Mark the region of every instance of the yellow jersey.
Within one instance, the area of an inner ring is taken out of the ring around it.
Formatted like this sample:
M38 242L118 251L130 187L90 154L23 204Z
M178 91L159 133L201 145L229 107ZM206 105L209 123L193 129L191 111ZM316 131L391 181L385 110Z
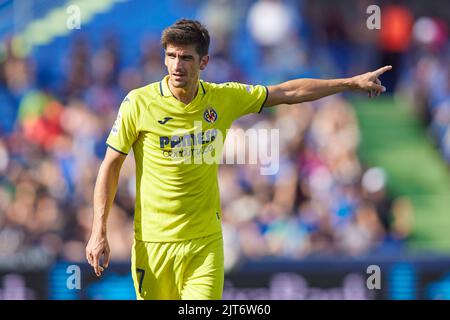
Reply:
M247 114L260 112L267 98L267 87L259 85L249 85L233 82L217 84L199 80L198 91L194 99L187 105L176 99L172 94L168 86L168 75L163 80L131 91L121 103L116 120L106 142L109 147L124 154L128 154L132 146L135 159L136 173L136 197L134 217L135 238L142 241L155 242L166 242L183 241L207 236L221 231L221 212L217 173L224 140L228 130L234 120Z

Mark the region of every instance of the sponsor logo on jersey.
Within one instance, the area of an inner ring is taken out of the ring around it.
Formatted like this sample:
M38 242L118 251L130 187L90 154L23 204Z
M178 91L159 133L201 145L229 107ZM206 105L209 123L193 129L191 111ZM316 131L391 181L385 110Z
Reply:
M166 117L162 120L158 120L158 123L163 124L163 125L168 122L168 121L174 119L171 117Z
M191 134L168 136L160 136L160 148L163 149L168 147L173 148L189 147L199 145L203 145L214 141L217 135L217 129L213 128L215 129L210 129L203 132L200 132L196 134L192 133Z

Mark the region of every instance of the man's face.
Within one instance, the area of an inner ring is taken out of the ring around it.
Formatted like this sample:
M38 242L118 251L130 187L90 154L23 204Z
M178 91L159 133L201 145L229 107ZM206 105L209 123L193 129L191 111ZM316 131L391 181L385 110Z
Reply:
M165 52L165 64L168 69L171 85L176 88L184 88L193 83L198 82L200 70L204 70L208 62L209 57L207 56L200 57L195 48L195 45L187 45L167 44Z

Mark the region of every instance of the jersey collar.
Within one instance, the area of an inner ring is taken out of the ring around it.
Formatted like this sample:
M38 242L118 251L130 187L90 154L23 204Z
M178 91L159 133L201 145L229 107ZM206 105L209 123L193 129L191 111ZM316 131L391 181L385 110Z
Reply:
M168 86L168 83L169 75L167 75L160 81L159 85L160 95L164 97L169 97L173 96L173 95ZM202 80L199 80L198 90L197 95L202 95L206 94L206 90Z

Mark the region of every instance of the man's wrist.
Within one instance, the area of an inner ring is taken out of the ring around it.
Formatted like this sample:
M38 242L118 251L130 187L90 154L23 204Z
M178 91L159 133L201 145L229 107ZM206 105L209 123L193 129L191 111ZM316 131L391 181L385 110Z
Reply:
M355 77L350 77L352 78L347 78L343 79L343 83L344 87L348 90L356 90L358 87L356 82L354 78Z
M100 225L95 225L93 228L93 229L92 233L99 237L106 237L107 232L107 228L106 225L102 224Z

